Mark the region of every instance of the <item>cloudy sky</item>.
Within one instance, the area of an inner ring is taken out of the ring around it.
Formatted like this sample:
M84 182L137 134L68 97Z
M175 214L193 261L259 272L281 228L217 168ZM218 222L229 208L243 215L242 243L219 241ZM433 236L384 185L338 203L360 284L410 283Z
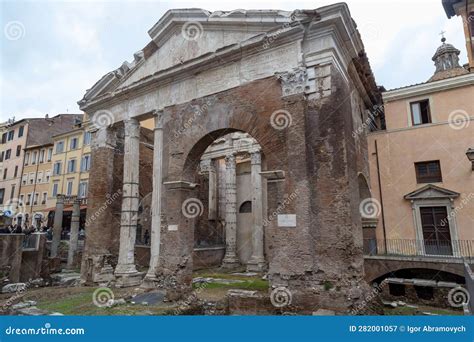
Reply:
M298 8L312 9L336 2L329 0L306 1L302 0L282 1L246 0L209 1L205 0L189 1L127 1L123 0L97 1L12 1L0 0L0 20L2 31L0 50L0 122L14 116L19 118L79 112L76 102L81 99L86 89L90 88L102 75L118 67L126 60L131 61L134 53L144 47L150 40L147 31L169 8L203 8L208 10L257 9L275 9L292 10ZM431 76L434 70L431 58L440 42L440 31L446 31L447 40L461 50L461 62L465 64L467 60L460 18L447 19L440 0L346 0L361 33L378 84L383 85L388 89L425 81Z

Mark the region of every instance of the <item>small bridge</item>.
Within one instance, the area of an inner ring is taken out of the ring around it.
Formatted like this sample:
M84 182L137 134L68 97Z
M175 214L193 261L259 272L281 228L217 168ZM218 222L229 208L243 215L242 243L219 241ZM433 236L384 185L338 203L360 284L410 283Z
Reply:
M423 241L413 240L378 240L368 239L364 241L365 278L367 282L371 283L375 281L380 282L383 278L390 277L395 277L396 273L404 270L427 271L434 271L430 273L438 274L447 273L464 278L465 274L464 266L464 262L471 266L474 266L474 241L468 240L460 240L450 241L449 246L445 245L434 248L432 243Z

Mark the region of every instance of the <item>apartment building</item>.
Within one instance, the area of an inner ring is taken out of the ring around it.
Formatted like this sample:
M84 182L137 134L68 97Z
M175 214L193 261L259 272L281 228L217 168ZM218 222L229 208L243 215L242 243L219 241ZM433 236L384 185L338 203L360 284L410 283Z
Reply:
M1 125L0 163L0 211L5 212L12 216L14 223L31 224L31 216L34 212L34 208L27 208L25 203L30 193L33 204L36 196L38 197L38 203L43 194L38 192L38 194L22 189L24 174L36 173L32 184L29 177L26 186L33 186L37 185L38 174L40 171L44 175L47 170L47 155L46 151L42 162L40 162L41 150L46 148L48 144L52 144L52 136L71 130L77 123L82 121L82 114L59 114L51 118L47 115L43 118L34 118L24 119L17 121L11 120ZM41 176L41 187L44 187L44 176ZM25 166L25 157L28 153L28 161ZM35 165L32 162L36 151ZM26 166L29 171L24 171ZM21 193L24 197L21 201Z

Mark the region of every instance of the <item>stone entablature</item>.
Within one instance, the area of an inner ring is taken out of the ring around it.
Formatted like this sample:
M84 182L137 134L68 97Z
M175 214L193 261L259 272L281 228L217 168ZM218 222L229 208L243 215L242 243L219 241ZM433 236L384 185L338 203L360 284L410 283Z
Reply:
M81 109L92 114L101 109L110 111L115 118L114 122L119 122L125 118L124 114L134 116L150 113L154 110L185 102L244 84L251 81L287 72L291 73L298 68L307 69L308 80L318 79L298 89L313 92L321 91L323 95L328 95L331 87L326 66L333 65L347 81L349 77L348 69L353 60L358 58L359 52L363 51L363 45L358 35L351 34L356 29L345 4L339 4L318 9L319 17L316 24L312 24L305 35L300 25L280 27L278 23L274 23L274 30L280 30L268 48L261 48L267 35L259 34L249 38L244 38L237 44L229 44L216 49L212 52L196 56L184 63L175 63L163 69L157 63L134 82L118 85L114 83L99 81L79 102ZM137 73L145 65L137 66ZM239 21L233 21L233 25L239 25ZM285 23L291 22L290 15ZM204 35L200 40L207 40ZM322 67L322 74L318 71Z

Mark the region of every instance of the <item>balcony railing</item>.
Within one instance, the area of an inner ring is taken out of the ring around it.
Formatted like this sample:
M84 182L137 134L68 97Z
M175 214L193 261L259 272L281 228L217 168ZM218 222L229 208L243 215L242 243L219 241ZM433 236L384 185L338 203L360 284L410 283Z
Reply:
M429 240L399 239L387 239L386 241L379 239L364 239L364 254L373 256L377 255L392 256L425 257L430 257L464 259L474 261L474 240L453 240L449 241Z

